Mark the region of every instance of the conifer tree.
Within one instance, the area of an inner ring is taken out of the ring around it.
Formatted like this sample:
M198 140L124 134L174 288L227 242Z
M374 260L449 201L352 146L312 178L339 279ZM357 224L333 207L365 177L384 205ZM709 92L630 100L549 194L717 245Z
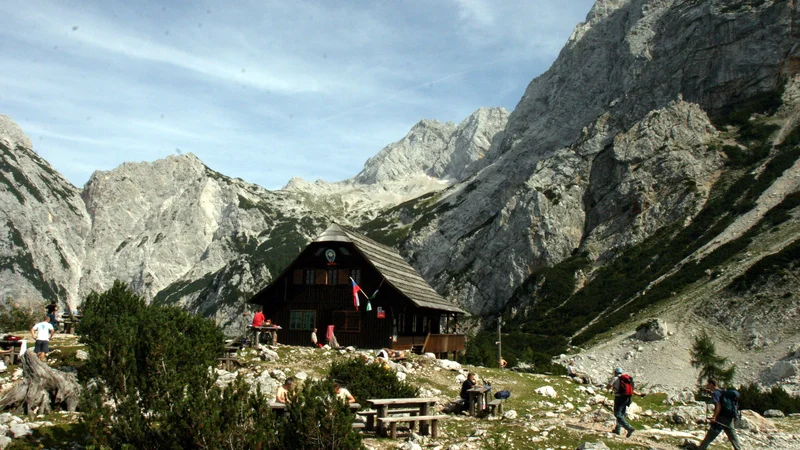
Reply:
M727 386L732 382L735 372L735 366L729 364L727 358L717 355L716 346L710 337L704 329L694 340L691 352L691 363L693 367L700 369L698 380L699 385L703 385L706 379L712 378Z

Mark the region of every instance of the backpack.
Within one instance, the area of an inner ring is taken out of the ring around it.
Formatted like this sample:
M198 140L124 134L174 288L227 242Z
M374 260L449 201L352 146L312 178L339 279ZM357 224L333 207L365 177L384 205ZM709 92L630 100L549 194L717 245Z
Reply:
M497 399L505 399L509 398L511 394L510 391L506 390L502 390L495 393L494 396Z
M734 389L722 390L720 399L721 407L720 416L733 418L739 416L739 405L740 393Z
M631 397L634 391L634 382L631 376L627 374L623 374L619 376L619 387L616 395Z

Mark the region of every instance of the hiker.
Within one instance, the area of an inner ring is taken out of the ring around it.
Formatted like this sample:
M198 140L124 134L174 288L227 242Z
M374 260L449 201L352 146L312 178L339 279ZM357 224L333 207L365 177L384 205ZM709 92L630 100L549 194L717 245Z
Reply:
M501 358L500 361L500 368L503 369L507 367L508 363L505 359Z
M405 351L393 350L388 348L384 348L376 353L376 357L385 359L385 360L405 358Z
M294 384L294 378L288 377L284 382L284 384L278 387L276 393L276 402L283 403L287 403L288 399L288 394L291 390Z
M317 328L314 328L311 334L311 339L313 348L314 347L321 348L322 344L318 342L317 332Z
M50 318L50 324L54 329L58 327L58 322L55 314L58 308L56 300L52 300L51 303L45 306L47 316Z
M259 327L261 327L265 320L263 312L263 308L259 308L256 312L253 317L252 323L252 327L254 334L254 341L256 346L260 345L260 341L261 333Z
M610 383L606 386L606 389L612 389L614 394L614 415L616 418L616 425L613 433L621 435L621 428L627 429L627 437L631 436L635 430L625 419L626 410L630 403L633 395L644 397L644 393L635 392L633 380L628 374L624 373L622 369L618 367L614 371L614 377Z
M340 346L336 338L335 334L331 333L329 338L328 339L328 346L332 349L338 349L341 347Z
M709 378L707 382L706 390L712 393L712 402L714 405L714 412L710 421L711 425L704 439L698 448L702 450L707 449L717 436L724 431L735 450L739 450L742 448L734 429L734 420L737 414L738 393L732 390L724 391L718 387L716 380Z
M50 316L46 315L43 321L37 324L30 330L31 334L35 341L34 351L38 356L41 361L45 361L45 357L49 350L49 340L55 332L54 328L50 323Z
M467 392L471 389L478 387L476 379L476 374L473 372L469 372L466 380L462 384L460 393L460 397L462 400L461 404L465 410L469 409L470 394ZM482 409L484 405L478 404L478 410ZM482 396L481 395L477 401L481 402Z
M342 388L338 382L334 382L333 386L336 397L338 400L348 403L354 403L355 399L352 395L346 388Z

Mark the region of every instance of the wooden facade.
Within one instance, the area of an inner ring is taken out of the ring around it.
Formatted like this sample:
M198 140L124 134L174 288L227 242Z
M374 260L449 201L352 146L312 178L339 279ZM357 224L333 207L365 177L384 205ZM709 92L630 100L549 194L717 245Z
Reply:
M456 352L464 349L464 337L451 334L462 311L442 298L391 248L378 244L359 234L334 224L316 240L307 246L293 262L266 288L255 295L249 303L262 305L265 316L283 328L279 333L279 342L291 345L311 345L310 334L315 327L320 341L324 343L328 326L333 325L338 343L342 346L354 346L359 348L378 349L383 347L422 350L427 341L435 353ZM355 308L351 278L371 298L368 312L366 295L359 294L360 308Z

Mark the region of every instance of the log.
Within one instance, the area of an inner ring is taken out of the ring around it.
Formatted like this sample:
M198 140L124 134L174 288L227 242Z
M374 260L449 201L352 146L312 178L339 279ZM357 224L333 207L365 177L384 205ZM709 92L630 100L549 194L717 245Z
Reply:
M28 350L21 358L23 371L23 378L12 387L0 401L0 409L14 409L18 412L26 411L31 416L38 414L47 414L53 410L53 406L61 405L71 412L76 410L80 395L81 388L74 374L65 372L49 367L45 362L40 360L32 350Z

